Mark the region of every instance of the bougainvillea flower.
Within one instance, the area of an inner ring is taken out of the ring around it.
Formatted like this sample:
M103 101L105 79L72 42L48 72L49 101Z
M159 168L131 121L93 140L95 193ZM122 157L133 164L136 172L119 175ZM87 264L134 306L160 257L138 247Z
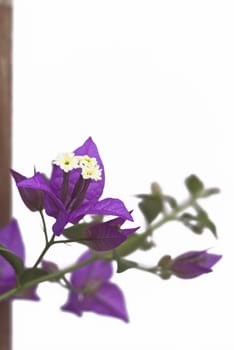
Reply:
M18 187L19 192L22 199L25 205L32 211L41 211L44 207L43 192L39 190L29 189L31 188ZM11 173L16 183L17 184L27 179L26 177L17 172L11 169Z
M25 257L25 253L24 246L17 221L12 218L9 224L0 229L0 244L9 250L20 258L24 263ZM0 256L0 294L4 293L16 286L16 275L15 271L8 261L4 257ZM36 287L29 289L24 291L16 296L16 298L21 298L34 300L38 300L39 298L36 293Z
M113 198L108 198L99 200L103 192L105 178L104 167L96 146L92 139L88 138L83 145L71 153L65 153L60 155L53 162L53 167L50 181L42 174L38 172L32 177L17 183L18 188L25 188L44 192L44 204L46 213L56 219L53 229L54 233L59 235L63 232L64 228L68 222L75 224L86 215L92 214L103 215L111 215L120 217L127 220L132 220L132 217L121 200Z
M71 287L67 302L62 306L62 310L70 312L80 316L86 311L108 316L116 317L128 323L128 317L123 294L119 287L109 281L113 272L111 262L103 260L97 260L73 272L70 279ZM79 258L78 262L84 261L91 257L91 251L87 251Z
M125 241L129 235L135 232L139 227L132 228L126 229L121 229L121 225L125 222L125 219L120 218L116 218L106 222L90 224L85 230L83 234L82 239L84 239L86 244L91 248L97 251L103 251L110 250L115 248Z
M209 253L205 250L202 251L193 251L187 252L171 260L169 267L172 273L176 276L180 278L189 279L194 278L206 273L212 272L212 268L223 256Z

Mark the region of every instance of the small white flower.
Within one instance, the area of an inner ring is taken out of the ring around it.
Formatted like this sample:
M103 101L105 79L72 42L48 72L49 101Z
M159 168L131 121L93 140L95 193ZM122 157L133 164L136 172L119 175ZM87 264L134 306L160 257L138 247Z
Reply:
M72 152L70 153L65 153L59 154L57 158L52 163L60 167L63 171L67 173L68 172L79 167L79 163L78 156L77 156Z
M101 180L102 176L101 178L102 169L100 169L100 168L95 157L90 157L87 155L83 155L85 156L80 156L78 157L79 161L79 166L81 167L82 171L82 177L85 179L92 179L96 181Z

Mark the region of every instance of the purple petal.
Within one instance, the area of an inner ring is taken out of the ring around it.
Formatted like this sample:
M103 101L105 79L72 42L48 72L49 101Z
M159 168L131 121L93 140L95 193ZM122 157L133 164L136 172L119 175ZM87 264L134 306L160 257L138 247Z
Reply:
M171 268L171 271L172 269L174 275L181 278L188 279L194 278L199 276L205 273L208 273L212 271L210 268L208 268L198 265L194 263L188 262L186 264L182 262L177 261Z
M16 255L20 257L24 262L25 258L25 253L24 246L17 221L12 218L8 225L0 229L0 243L6 248L11 251ZM15 286L16 281L15 272L12 266L0 255L0 293L5 292Z
M192 278L202 275L200 274L208 273L212 271L211 267L218 262L222 257L219 255L209 253L205 250L203 251L192 251L184 253L180 255L171 261L170 268L174 275L181 278Z
M117 218L112 219L108 221L108 223L114 226L119 226L119 227L123 225L126 220L125 219L121 217L117 217ZM131 212L130 213L131 215Z
M61 308L63 311L67 311L75 314L76 315L81 316L82 314L83 309L82 308L82 302L80 302L79 294L74 292L70 292L68 296L68 300L67 301Z
M2 272L1 261L1 256L0 259L0 271L1 275L0 284L0 294L2 294L6 292L15 287L16 283L16 279L14 271L12 267L7 263L7 272L5 269L4 273L5 271L4 275Z
M30 189L39 190L49 195L50 198L54 201L54 205L57 207L55 208L59 207L64 208L64 206L62 202L61 201L51 189L48 182L43 174L37 172L34 176L25 180L21 181L18 185L18 187L22 188L26 188Z
M87 155L91 157L95 157L99 165L100 169L102 169L102 175L101 180L96 181L94 180L91 181L87 190L84 198L83 203L95 202L99 199L102 194L105 182L105 178L104 167L96 146L92 139L88 138L83 145L75 150L74 153L79 156ZM50 183L51 188L58 198L60 196L64 178L64 171L54 164L53 167ZM81 173L81 169L80 168L74 169L69 172L68 195L68 197L71 196L73 189L79 178Z
M104 166L103 164L96 145L93 141L91 137L89 137L84 143L82 146L78 148L74 151L75 155L82 156L87 155L91 157L95 157L97 161L97 162L102 170L102 176L101 180L97 181L91 181L85 197L86 200L90 201L94 201L98 200L101 196L102 195L105 182L105 177Z
M90 203L81 205L81 207L77 210L72 213L70 217L70 222L74 223L78 222L79 219L86 215L107 215L118 216L119 218L123 218L124 220L128 220L133 221L133 219L131 215L127 209L122 201L118 199L108 198L102 200L95 203Z
M203 267L210 268L214 266L222 257L221 255L214 254L205 252L201 257L201 259L204 259L202 263L201 263Z
M81 268L74 271L71 276L71 282L74 287L81 288L85 286L88 282L93 281L98 281L101 283L105 282L105 281L109 280L113 273L112 266L110 262L105 260L99 259ZM78 260L78 262L82 262L90 258L92 254L90 250L87 250Z
M61 194L61 189L63 184L64 176L65 173L64 172L59 166L55 165L53 165L52 172L50 180L50 186L51 188L58 198L60 198ZM70 196L75 185L79 178L81 173L81 169L79 167L78 169L74 169L69 172L68 194L68 198Z
M39 190L30 189L21 187L18 186L19 183L27 179L26 177L20 174L13 170L11 170L11 173L16 183L21 197L26 206L32 211L38 211L42 210L44 206L43 201L43 193Z
M102 223L92 224L88 226L84 233L82 238L84 238L86 242L85 243L91 248L97 251L104 251L113 249L118 246L126 240L128 238L123 234L122 234L119 228L115 226L111 225L107 222L106 223Z
M95 295L85 295L82 304L82 311L91 311L101 315L110 316L122 319L123 321L128 322L128 316L125 304L123 293L117 285L108 282L102 285L98 290Z
M24 261L25 257L25 253L24 246L19 227L16 219L12 218L9 224L0 229L0 244L1 244L8 249L18 256Z
M69 217L65 210L64 205L61 201L51 189L48 182L45 177L41 173L37 172L34 176L21 182L17 185L21 188L25 188L35 190L39 190L45 193L44 201L45 209L47 214L56 218L56 221L53 227L54 233L58 235L62 233L65 226L68 223Z
M62 310L74 313L80 317L84 311L89 311L108 316L119 318L128 323L128 317L123 294L118 286L109 282L108 281L112 274L112 267L111 262L99 259L73 272L71 276L71 284L73 288L77 290L76 293L73 289L69 294L67 302L62 306ZM92 256L91 250L84 252L77 262L84 262Z
M90 295L79 293L70 292L68 300L64 306L62 306L62 310L66 311L71 312L79 316L81 316L84 311L93 312L101 315L115 317L127 322L129 321L124 298L123 293L117 285L107 282L101 286L98 290L95 295Z
M19 299L35 301L39 301L40 299L37 293L36 292L37 286L24 290L21 292L15 295L14 295L13 299Z
M89 213L92 214L111 215L120 217L126 220L134 221L131 215L127 209L126 208L124 204L121 200L112 198L106 198L96 203L93 209L96 212Z
M69 221L69 217L65 210L61 210L58 214L56 220L52 228L54 233L58 236L62 234L66 225Z
M122 235L127 236L135 232L140 228L139 226L134 228L125 229L121 229L121 227L125 222L127 220L119 217L112 219L100 224L94 224L97 225L109 225L107 226L112 227L113 231L117 233L116 229ZM131 212L130 213L131 215Z
M123 234L126 236L128 236L136 232L140 227L139 225L138 227L126 229L122 229L121 232Z

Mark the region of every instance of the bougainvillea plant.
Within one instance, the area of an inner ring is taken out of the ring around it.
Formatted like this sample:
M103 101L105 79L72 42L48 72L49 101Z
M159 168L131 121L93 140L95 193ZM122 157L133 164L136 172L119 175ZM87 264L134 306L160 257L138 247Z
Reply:
M218 188L206 188L201 180L196 175L191 175L184 180L188 191L188 199L179 204L172 196L165 195L156 183L152 184L150 193L137 195L140 212L144 216L146 224L143 230L133 223L133 212L118 198L102 198L105 181L105 173L103 164L96 145L90 137L75 152L60 154L52 163L52 170L50 178L40 172L34 171L33 177L28 178L14 170L10 170L22 200L29 210L39 213L41 217L45 244L44 248L36 259L33 266L25 267L25 245L16 219L12 218L8 225L0 229L0 301L20 299L39 300L37 287L41 282L50 281L68 290L68 296L61 307L63 311L70 312L80 316L86 311L118 318L128 323L129 319L123 292L111 279L114 272L119 273L132 269L142 270L168 280L172 276L184 279L190 279L211 272L213 266L220 260L221 255L211 253L207 250L182 252L179 256L173 257L166 255L159 258L157 264L153 266L143 266L138 262L127 257L138 250L143 250L146 254L148 250L155 249L154 238L154 231L168 222L175 221L180 222L196 234L200 234L207 229L211 231L213 235L217 237L216 227L200 204L199 200L219 192ZM81 244L86 247L83 253L71 266L60 269L55 262L46 260L46 254L53 245L65 243ZM52 227L48 228L46 216L53 217L54 221Z

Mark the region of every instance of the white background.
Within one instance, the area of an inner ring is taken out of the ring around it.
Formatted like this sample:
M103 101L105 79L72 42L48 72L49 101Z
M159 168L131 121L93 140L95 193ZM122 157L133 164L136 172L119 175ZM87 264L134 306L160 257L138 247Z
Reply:
M233 245L233 148L234 144L233 135L234 51L233 47L234 17L233 1L199 0L195 1L101 0L86 1L72 0L16 0L14 14L14 139L13 168L27 176L32 176L34 164L38 170L50 173L50 162L59 152L75 150L91 135L97 144L105 166L106 174L105 195L122 198L129 209L133 209L137 224L144 225L134 194L148 191L152 180L160 183L164 191L182 200L187 196L183 183L184 178L192 173L198 174L207 186L219 186L222 193L203 202L218 227L219 239L215 240L209 231L202 236L194 235L178 224L167 225L154 235L159 247L147 255L138 255L143 263L154 262L164 253L175 255L191 249L212 248L212 252L224 254L222 261L214 267L214 272L198 279L186 281L173 278L167 282L150 275L132 270L112 278L124 291L130 318L129 325L118 320L87 313L82 319L58 309L66 301L66 293L53 284L44 284L38 289L42 300L38 303L18 301L14 303L14 350L69 349L112 349L127 348L155 350L233 349ZM28 211L20 201L18 194L14 189L14 215L18 218L27 246L27 264L32 264L44 243L38 216ZM53 251L48 257L65 266L80 254L81 248L64 247Z

